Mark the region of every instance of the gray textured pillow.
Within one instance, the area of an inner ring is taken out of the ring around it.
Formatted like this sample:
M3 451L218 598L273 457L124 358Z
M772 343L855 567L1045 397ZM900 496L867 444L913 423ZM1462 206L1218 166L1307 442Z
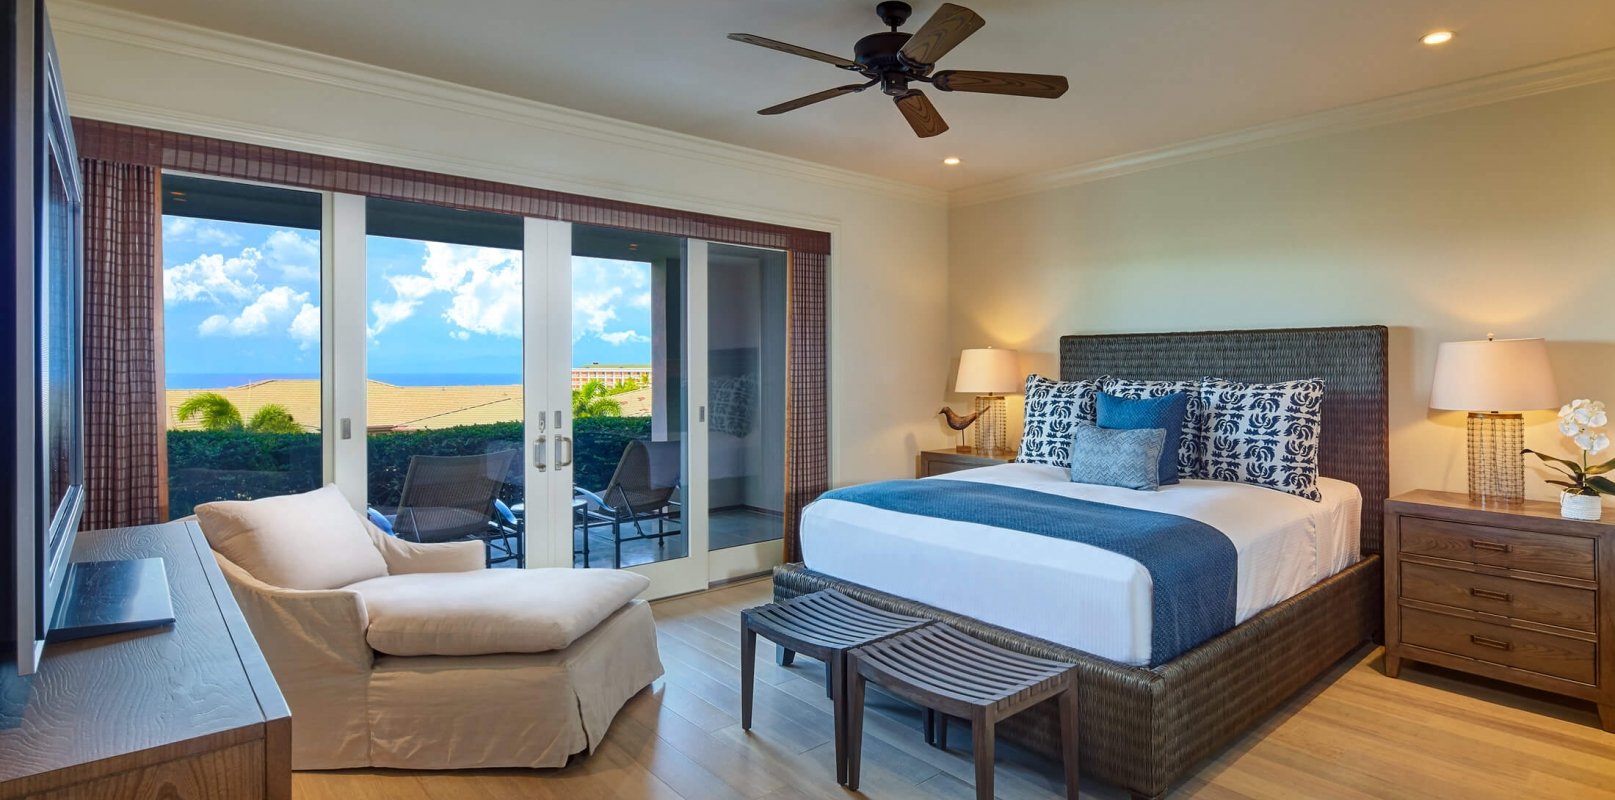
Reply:
M1159 463L1167 431L1159 428L1135 429L1105 429L1080 421L1075 427L1070 454L1071 459L1070 479L1075 482L1153 491L1159 489Z

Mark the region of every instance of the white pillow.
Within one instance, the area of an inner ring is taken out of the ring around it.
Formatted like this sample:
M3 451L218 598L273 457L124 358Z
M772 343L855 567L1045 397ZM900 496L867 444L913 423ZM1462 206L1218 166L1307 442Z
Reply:
M348 501L335 486L330 485L312 492L247 501L220 501L203 504L195 509L203 532L212 548L262 582L282 588L306 590L334 589L388 574L386 563Z

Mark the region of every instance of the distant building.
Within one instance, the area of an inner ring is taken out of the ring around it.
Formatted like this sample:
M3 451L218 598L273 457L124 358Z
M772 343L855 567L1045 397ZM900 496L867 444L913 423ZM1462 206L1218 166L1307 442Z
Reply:
M575 390L580 388L590 381L598 380L608 388L634 381L647 386L652 382L652 367L648 365L606 365L595 363L584 367L574 367L571 371L571 388Z

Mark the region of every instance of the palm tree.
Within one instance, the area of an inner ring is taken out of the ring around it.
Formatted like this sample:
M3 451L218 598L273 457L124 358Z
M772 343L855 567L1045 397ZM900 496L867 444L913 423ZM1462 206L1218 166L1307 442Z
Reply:
M178 408L175 413L180 421L188 421L199 416L202 429L208 431L223 431L240 430L244 428L240 412L228 398L216 392L207 391L188 397Z
M607 395L613 394L600 380L590 380L581 387L572 391L573 419L581 419L595 417L621 417L621 404Z
M246 430L257 433L288 434L304 432L302 426L296 422L287 408L279 404L267 404L259 409L246 424Z

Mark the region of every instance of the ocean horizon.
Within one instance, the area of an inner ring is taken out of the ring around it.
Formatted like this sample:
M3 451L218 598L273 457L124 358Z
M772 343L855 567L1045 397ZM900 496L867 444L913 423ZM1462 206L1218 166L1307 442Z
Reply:
M522 383L521 373L383 373L369 376L373 380L401 386L515 385ZM166 377L166 389L219 389L235 387L259 381L275 379L290 380L312 380L320 377L315 373L168 373Z

